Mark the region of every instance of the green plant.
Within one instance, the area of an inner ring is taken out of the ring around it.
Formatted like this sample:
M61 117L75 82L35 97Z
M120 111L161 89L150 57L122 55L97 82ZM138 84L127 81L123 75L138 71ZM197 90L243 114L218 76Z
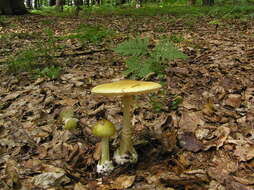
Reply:
M184 38L182 34L177 34L173 33L169 38L169 40L173 42L174 43L179 43L185 40L184 39Z
M41 70L42 69L37 69L36 72L38 76L43 77L47 77L52 80L59 78L61 72L61 68L58 66L48 66L50 67L46 67Z
M171 110L177 110L179 106L183 101L183 97L179 96L175 96L171 102L170 107Z
M107 37L113 34L112 31L105 28L101 26L96 26L92 25L82 24L75 30L74 34L67 36L68 39L75 39L79 40L82 44L91 43L96 43L100 42Z
M146 78L149 74L154 74L157 76L163 76L165 66L166 62L171 61L175 59L184 59L188 57L176 48L173 43L172 43L167 39L163 39L153 48L149 46L149 40L147 39L136 38L136 39L126 41L122 43L116 48L114 50L118 53L124 56L128 56L128 59L126 60L127 70L124 71L125 75L130 76L130 78L138 79L142 78Z
M216 25L220 25L222 23L217 19L215 19L211 21L207 24Z
M40 53L38 50L29 48L29 49L24 50L17 55L17 56L9 58L8 63L8 70L11 72L17 73L18 72L30 71L34 69L37 61L38 54Z
M8 22L8 18L6 16L0 15L0 27L2 25L3 26Z
M46 28L42 34L43 38L40 40L33 46L23 50L18 54L15 56L10 57L8 60L8 69L9 71L14 73L23 72L29 72L36 75L37 76L47 77L51 79L55 79L59 77L61 69L59 66L55 66L53 58L55 53L60 47L57 43L58 39L54 36L54 32L51 30ZM22 37L23 38L27 37L27 35L22 33L21 36L19 33L18 37ZM46 64L50 63L51 65L49 66Z

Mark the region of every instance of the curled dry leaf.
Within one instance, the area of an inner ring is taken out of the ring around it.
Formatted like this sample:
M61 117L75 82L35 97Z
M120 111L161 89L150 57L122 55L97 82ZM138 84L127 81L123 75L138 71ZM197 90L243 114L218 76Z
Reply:
M226 152L219 151L214 157L211 164L211 167L208 168L208 175L213 179L214 179L220 183L221 183L222 185L229 175L229 174L234 172L238 169L238 165L236 161L236 160L231 159L230 156L225 153Z
M74 190L89 190L87 187L79 182L80 183L76 183L74 186Z
M240 145L236 146L236 148L234 154L234 155L238 157L239 161L246 161L250 160L254 158L254 146L249 144L243 144L245 145Z
M231 130L229 129L231 128L224 126L219 127L213 134L213 137L215 137L211 140L206 142L204 146L204 150L207 150L211 148L212 147L216 147L217 150L221 147L223 146L227 139L229 135Z
M225 98L224 104L230 106L234 108L239 108L241 104L241 102L242 96L239 94L229 94L226 99Z
M226 190L224 186L221 185L221 184L214 180L212 180L209 184L209 189L207 190Z
M37 186L39 186L43 188L46 188L58 186L62 184L65 184L70 182L70 180L66 175L65 177L65 173L48 172L44 172L46 173L43 173L33 177L32 182Z
M190 112L184 111L182 114L181 118L179 122L179 125L180 131L189 132L195 132L195 130L196 130L198 126L202 126L204 125L204 121L200 118L202 118L202 113L200 112Z
M179 138L179 142L181 146L182 147L186 150L194 152L196 152L200 151L203 147L203 146L202 142L198 140L194 134L189 132L187 132L183 134L178 137Z
M115 179L114 180L111 185L111 188L114 189L124 189L128 188L132 186L135 180L136 176L133 176L123 175L121 176L120 176Z

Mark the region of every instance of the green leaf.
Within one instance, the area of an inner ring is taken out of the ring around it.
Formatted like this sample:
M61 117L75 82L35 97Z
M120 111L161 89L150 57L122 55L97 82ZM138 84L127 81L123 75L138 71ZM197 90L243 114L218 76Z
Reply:
M122 43L118 45L118 47L114 49L115 52L120 54L124 56L135 56L146 55L148 52L148 48L149 40L147 38L141 39L143 38L137 38L135 39L129 40Z
M176 48L173 43L166 39L167 40L162 40L154 49L151 55L153 57L158 61L169 61L177 59L186 59L187 57L187 56Z

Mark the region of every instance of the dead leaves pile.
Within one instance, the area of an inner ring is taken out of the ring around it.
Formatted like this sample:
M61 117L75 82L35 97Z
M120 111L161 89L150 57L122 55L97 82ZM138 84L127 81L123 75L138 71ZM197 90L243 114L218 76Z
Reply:
M254 164L254 89L253 40L250 35L254 32L251 21L243 30L238 27L243 23L236 21L220 26L215 32L210 25L197 23L201 30L180 28L185 40L177 45L189 55L188 61L178 61L170 63L167 72L166 86L163 101L168 109L155 113L152 109L147 97L137 98L137 104L134 108L134 116L132 122L136 127L136 145L139 156L139 161L136 165L119 167L110 176L98 176L95 171L98 154L98 140L91 135L91 127L97 119L105 117L121 128L122 113L118 98L93 97L89 91L95 85L109 81L122 78L121 72L122 66L118 58L112 58L111 52L99 52L95 55L78 56L73 59L73 65L67 67L59 80L55 81L50 81L44 78L40 78L34 81L24 81L16 77L1 73L0 100L0 188L7 189L42 189L107 190L111 189L164 190L192 189L199 190L249 190L254 188L254 178L253 174ZM97 22L101 22L119 32L132 32L118 26L126 22L123 26L133 25L132 30L142 26L143 36L160 37L163 33L158 33L152 28L157 27L159 18L138 19L136 25L130 18L122 17L104 19L98 17ZM59 114L64 107L74 107L75 115L79 120L79 127L73 131L63 131ZM170 110L171 95L178 95L184 98L177 110ZM71 27L72 22L59 20L60 26ZM167 28L162 35L169 35L176 31ZM116 149L117 141L116 136L112 148ZM30 16L33 21L41 18ZM55 26L59 36L61 30ZM168 26L171 23L160 23ZM86 21L94 22L94 18ZM153 19L157 22L150 22Z

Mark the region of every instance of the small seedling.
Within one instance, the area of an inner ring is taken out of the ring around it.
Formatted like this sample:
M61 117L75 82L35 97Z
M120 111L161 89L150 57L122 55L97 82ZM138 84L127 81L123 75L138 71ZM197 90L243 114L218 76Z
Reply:
M171 104L170 108L172 109L170 110L177 110L179 106L183 101L183 98L181 96L177 96L172 100Z

